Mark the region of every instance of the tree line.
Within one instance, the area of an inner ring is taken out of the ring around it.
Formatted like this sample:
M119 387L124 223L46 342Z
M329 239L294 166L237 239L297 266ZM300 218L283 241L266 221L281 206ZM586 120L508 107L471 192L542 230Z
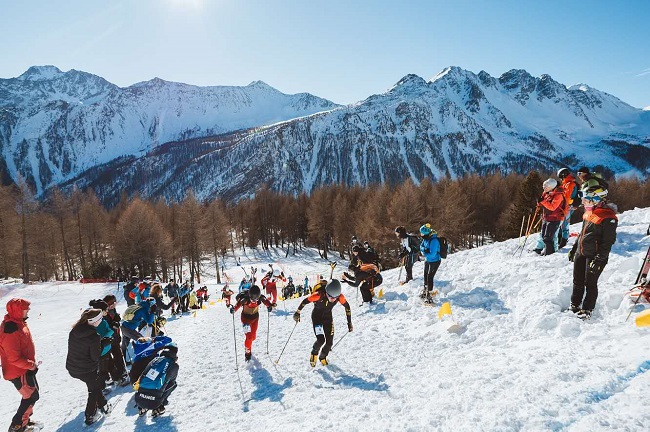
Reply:
M468 175L458 179L443 179L435 183L426 178L417 185L410 180L397 185L384 184L367 187L332 185L294 196L274 191L263 185L255 196L235 202L226 202L218 199L200 203L190 191L182 202L171 203L124 196L116 206L107 209L91 190L75 191L68 195L54 189L44 200L36 200L29 186L24 182L0 188L0 278L21 278L25 283L36 280L76 280L80 278L120 278L135 274L170 279L192 279L200 283L201 275L214 274L221 283L220 265L226 253L241 248L284 248L287 255L296 253L302 248L314 246L325 259L347 259L352 235L370 243L379 254L385 268L397 265L398 243L393 233L394 227L400 225L415 233L423 223L428 222L451 243L452 252L519 236L522 220L533 213L543 180L552 175L531 171L528 175L496 173L488 176ZM650 181L633 178L614 180L610 180L609 198L622 211L638 207L650 207ZM573 223L580 221L581 213L575 211Z

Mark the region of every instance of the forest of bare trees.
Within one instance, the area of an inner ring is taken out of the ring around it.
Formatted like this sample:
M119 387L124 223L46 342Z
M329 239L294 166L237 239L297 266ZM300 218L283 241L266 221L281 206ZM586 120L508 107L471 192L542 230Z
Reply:
M316 247L322 256L329 259L346 258L351 235L369 242L380 254L384 267L396 266L398 245L393 234L394 226L401 225L414 232L427 221L452 244L452 252L518 236L522 218L533 212L546 174L531 172L526 176L515 174L480 177L473 175L456 180L445 179L434 184L426 178L418 186L409 180L399 185L377 185L367 188L355 186L334 185L315 190L309 195L288 196L262 186L254 198L232 203L219 201L199 202L191 192L181 203L151 202L135 197L122 199L114 208L106 209L91 191L76 191L68 197L55 190L43 201L36 200L26 183L0 187L0 278L21 278L25 282L36 280L75 280L81 277L94 278L126 277L132 274L150 275L162 278L188 278L200 282L201 274L214 274L218 279L221 259L229 250L234 252L239 248L284 248L286 254L293 254L305 247ZM650 205L650 181L634 179L611 180L609 198L621 211ZM575 222L580 220L581 212L574 213Z

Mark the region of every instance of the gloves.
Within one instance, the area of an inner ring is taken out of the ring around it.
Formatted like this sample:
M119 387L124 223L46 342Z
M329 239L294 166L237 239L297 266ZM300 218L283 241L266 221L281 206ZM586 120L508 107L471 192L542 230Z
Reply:
M353 327L352 324L349 324L348 327L348 331L351 332L353 331Z
M267 306L267 309L269 312L273 310L274 309L274 305L273 304L269 306Z
M600 274L603 270L605 266L607 263L607 261L601 257L597 255L590 261L589 266L589 273L594 274Z
M233 314L234 314L235 310L234 306L231 305L229 309L230 313Z
M293 316L293 318L296 323L300 322L300 312L298 311L296 311Z
M574 262L575 255L576 249L574 246L568 253L568 259L570 262Z

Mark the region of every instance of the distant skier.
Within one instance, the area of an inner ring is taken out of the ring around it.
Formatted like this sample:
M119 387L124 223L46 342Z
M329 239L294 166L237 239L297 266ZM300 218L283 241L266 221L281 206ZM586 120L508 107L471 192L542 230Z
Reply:
M238 309L242 308L241 319L245 335L245 360L250 361L252 354L252 344L256 337L259 320L259 305L265 304L270 312L273 308L273 304L263 295L261 295L261 290L257 285L253 285L250 289L237 295L235 305L230 307L231 314L234 314Z
M135 304L135 298L130 295L133 290L135 289L139 282L139 278L136 276L132 276L130 282L125 285L124 286L123 291L124 289L124 298L128 306L129 305Z
M6 307L7 312L0 326L0 360L2 364L2 372L4 379L10 381L23 398L16 413L12 419L9 431L19 432L33 426L40 426L40 423L35 422L30 419L35 404L39 398L39 386L36 379L36 375L38 371L38 364L35 359L35 348L29 327L26 322L30 308L30 302L20 298L13 298L7 302Z
M437 232L433 230L430 224L426 223L420 227L420 233L422 237L422 240L420 244L420 250L425 259L424 272L424 288L420 297L425 299L426 302L431 302L432 300L434 282L434 278L441 263L440 246L440 242L437 236Z
M174 315L181 312L180 310L179 286L173 278L164 289L164 292L173 302L171 309L171 314Z
M319 289L301 302L297 310L294 314L294 319L296 323L300 322L301 312L304 307L311 302L315 305L311 315L314 332L316 336L316 341L313 345L309 360L312 367L315 366L317 357L323 366L328 364L327 357L332 347L334 335L334 329L332 313L332 309L336 304L340 304L345 308L348 327L348 331L352 332L353 328L351 318L351 311L350 306L345 297L341 292L341 285L338 280L334 279L328 283L324 289Z
M277 281L280 280L284 280L284 279L280 270L276 268L268 273L262 278L261 283L264 288L267 295L272 304L275 305L277 302L278 295L277 290Z
M231 305L231 297L234 293L229 287L227 282L222 289L222 300L225 300L226 307L230 307Z
M308 276L305 276L302 293L301 292L301 296L310 293L309 279Z
M198 301L198 305L199 309L203 309L203 303L208 301L209 296L208 294L208 290L207 286L203 285L205 286L199 288L196 292L197 299Z
M361 251L358 245L353 247L353 259L348 267L348 269L354 272L354 275L344 271L342 281L354 287L358 287L362 295L363 302L373 303L374 293L374 288L380 285L382 281L379 269L374 263L365 263L358 257L361 255Z
M569 260L574 262L573 279L573 289L571 300L570 310L582 319L587 320L591 317L598 295L598 289L597 285L598 279L608 261L608 257L612 246L616 241L616 233L618 221L614 205L607 202L607 190L597 186L587 186L582 192L582 200L585 210L581 232L568 255Z
M238 291L240 293L247 290L251 287L252 284L245 276L240 283Z

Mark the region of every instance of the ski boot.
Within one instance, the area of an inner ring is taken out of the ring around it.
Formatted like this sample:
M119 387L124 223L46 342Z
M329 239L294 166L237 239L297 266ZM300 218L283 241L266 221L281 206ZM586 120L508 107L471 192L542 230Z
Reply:
M85 419L84 423L88 426L93 424L97 422L103 418L103 413L99 410L97 410L95 414L91 416L86 416Z
M310 354L309 362L310 362L311 367L315 367L316 363L317 356L314 354Z
M166 410L164 406L162 405L157 408L153 410L152 411L152 418L155 418L165 413Z
M130 383L130 379L128 375L124 375L116 382L117 386L121 387L125 387L126 386Z
M139 408L138 410L138 414L140 417L145 416L148 411L148 409L143 408Z
M250 351L246 351L245 354L245 361L248 362L250 361L252 356L252 352Z
M585 321L590 320L592 312L593 311L582 309L577 313L577 317Z
M580 307L575 305L571 303L568 310L573 313L575 314L579 312L580 312Z
M104 405L105 406L99 407L99 410L102 414L107 415L111 413L114 407L114 405L108 402Z
M327 359L326 358L323 358L319 359L321 364L324 366L327 366L329 363Z

